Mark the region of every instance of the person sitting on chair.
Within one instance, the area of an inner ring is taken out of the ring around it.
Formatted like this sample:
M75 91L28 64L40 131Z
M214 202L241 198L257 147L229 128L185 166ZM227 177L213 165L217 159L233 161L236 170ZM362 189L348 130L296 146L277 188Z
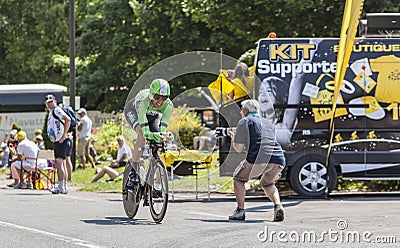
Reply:
M20 188L20 179L21 181L22 188L33 188L31 179L31 175L28 175L28 183L26 184L24 183L24 179L20 178L21 170L21 163L24 170L33 171L35 170L37 154L39 149L36 144L32 141L26 138L26 133L23 131L19 131L17 135L18 142L17 151L18 155L12 159L11 169L14 180L13 188Z

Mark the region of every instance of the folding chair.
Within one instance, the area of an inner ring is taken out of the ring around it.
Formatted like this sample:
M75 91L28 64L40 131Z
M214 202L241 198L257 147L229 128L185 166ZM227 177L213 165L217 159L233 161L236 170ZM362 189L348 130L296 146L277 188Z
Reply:
M33 184L35 189L50 189L55 187L56 179L56 169L54 166L54 154L53 150L39 150L38 153L36 162L34 178L33 177L34 182ZM43 182L45 182L45 186L44 184Z
M37 159L36 158L24 157L23 157L21 161L20 160L21 164L19 172L20 184L20 189L24 189L23 186L23 182L28 179L28 178L32 176L32 170L29 170L24 167L24 162L27 163L27 161L30 161L36 164Z

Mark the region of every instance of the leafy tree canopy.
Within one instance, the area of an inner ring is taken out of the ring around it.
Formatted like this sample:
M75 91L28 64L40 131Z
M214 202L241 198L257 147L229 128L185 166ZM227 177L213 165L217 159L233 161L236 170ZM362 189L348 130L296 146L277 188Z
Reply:
M248 50L254 48L254 43L272 31L277 33L279 37L335 37L339 35L345 1L337 0L255 0L251 1L231 0L167 0L163 1L149 0L75 0L76 30L77 94L82 97L82 102L85 107L109 112L122 110L130 89L139 77L151 66L164 59L177 54L198 50L205 51L221 52L235 58L248 58ZM62 0L31 1L25 0L0 0L0 84L33 83L54 83L69 86L69 1ZM176 95L185 89L206 85L215 79L215 75L207 75L195 73L181 76L173 80L172 94ZM400 12L400 3L396 0L372 1L365 0L363 13Z

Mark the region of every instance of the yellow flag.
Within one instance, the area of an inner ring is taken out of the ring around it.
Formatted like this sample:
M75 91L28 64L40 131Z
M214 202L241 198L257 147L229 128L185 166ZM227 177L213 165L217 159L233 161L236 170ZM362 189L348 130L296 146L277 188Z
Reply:
M220 103L221 93L222 92L223 103L230 99L226 96L233 91L234 87L231 82L227 79L228 73L224 70L220 70L220 73L218 77L215 81L208 85L208 89L210 90L212 96L217 103Z
M335 85L334 90L333 99L338 99L340 90L346 70L350 57L354 43L354 39L356 34L359 21L363 6L364 0L347 0L346 2L342 24L340 37L339 48L337 58L337 68L334 81ZM327 166L332 143L334 131L334 113L331 118L330 125L330 141L328 150L327 161ZM333 101L332 112L335 113L337 101Z

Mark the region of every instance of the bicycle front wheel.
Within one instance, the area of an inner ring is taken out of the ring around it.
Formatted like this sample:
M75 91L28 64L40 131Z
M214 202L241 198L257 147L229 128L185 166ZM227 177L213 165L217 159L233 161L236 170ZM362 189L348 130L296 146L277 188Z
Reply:
M123 175L122 192L122 197L124 209L126 214L128 218L132 218L136 215L138 210L141 197L140 184L136 185L132 187L127 187L127 182L129 178L129 173L132 169L132 165L129 163L126 167Z
M151 174L149 187L150 209L151 215L154 221L158 223L162 221L166 213L168 202L168 182L167 171L162 161L158 160L153 160L151 164L152 168L152 172Z

